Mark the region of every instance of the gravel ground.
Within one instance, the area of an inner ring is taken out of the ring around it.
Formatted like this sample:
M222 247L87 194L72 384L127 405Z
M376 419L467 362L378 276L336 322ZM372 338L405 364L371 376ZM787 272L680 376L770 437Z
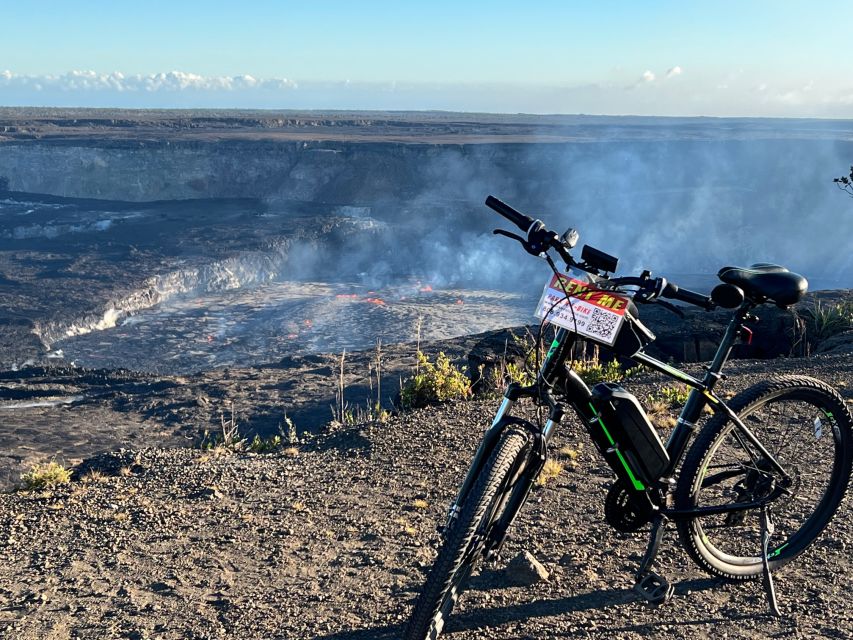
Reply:
M444 405L393 417L387 424L330 429L291 451L261 454L207 452L190 449L124 450L86 461L71 485L45 494L19 492L0 495L0 637L27 639L114 638L288 638L361 639L398 637L436 552L439 524L497 401L490 400ZM852 562L845 552L853 526L848 503L809 554L776 575L783 618L769 619L760 583L728 584L702 575L677 546L674 533L667 538L658 570L675 582L676 598L658 609L639 603L631 592L632 574L645 547L645 533L617 534L603 521L602 504L611 477L576 423L567 423L554 441L555 450L567 445L579 450L578 464L535 492L516 524L503 558L528 550L548 568L551 577L530 587L509 587L501 571L506 561L482 568L445 630L448 638L628 638L651 637L706 638L853 637L853 605L847 595ZM724 390L734 392L765 377L769 371L810 373L833 383L849 401L853 395L853 371L848 354L801 360L732 362ZM629 385L640 398L664 384L664 379L650 374Z

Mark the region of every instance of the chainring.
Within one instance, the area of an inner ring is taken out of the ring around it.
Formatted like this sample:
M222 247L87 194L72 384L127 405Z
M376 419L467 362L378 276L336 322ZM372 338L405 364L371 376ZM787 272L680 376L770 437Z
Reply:
M653 513L650 507L639 504L625 484L620 480L616 480L607 493L604 505L604 513L607 523L616 530L625 533L636 531L645 524L651 521Z

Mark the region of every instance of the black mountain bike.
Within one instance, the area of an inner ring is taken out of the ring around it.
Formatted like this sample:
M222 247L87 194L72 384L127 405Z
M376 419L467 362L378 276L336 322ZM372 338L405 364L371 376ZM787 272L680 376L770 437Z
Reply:
M443 544L412 613L404 639L438 638L477 561L495 559L546 460L548 443L570 405L617 477L605 500L605 516L615 529L629 532L651 523L650 541L636 575L635 593L652 604L669 600L674 588L652 569L667 525L674 522L682 544L699 566L713 575L739 581L762 576L771 612L779 616L771 572L798 557L827 526L845 496L851 472L853 418L843 399L827 384L807 376L773 376L725 402L713 392L735 342L751 340L752 310L766 302L785 308L799 301L807 290L807 279L775 264L723 268L718 275L722 282L707 296L687 290L645 272L635 277L615 277L617 258L585 245L579 263L569 254L579 238L572 228L561 236L490 195L486 204L520 228L526 237L498 229L495 233L518 240L528 253L546 258L554 274L537 311L543 320L560 326L532 386L509 385L491 427L487 430L442 529ZM579 334L690 386L692 390L665 446L636 398L615 383L598 383L591 390L571 367L570 351ZM638 319L637 304L654 302L680 311L660 298L674 299L709 310L720 306L734 311L715 356L701 380L647 355L643 350L655 337ZM525 397L550 410L543 426L510 415L512 405ZM706 405L713 413L687 448ZM549 254L553 249L566 264L567 272L561 275Z

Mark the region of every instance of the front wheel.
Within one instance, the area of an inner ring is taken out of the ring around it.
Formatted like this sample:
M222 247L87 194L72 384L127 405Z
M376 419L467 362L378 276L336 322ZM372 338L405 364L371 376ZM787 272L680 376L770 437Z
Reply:
M415 605L403 638L407 640L433 640L439 636L452 609L465 587L465 583L489 542L492 525L501 519L505 508L519 492L526 492L531 478L524 472L530 459L531 441L529 434L510 428L503 434L485 463L476 481L465 499L458 517L446 533L446 537L424 587Z
M803 376L779 376L747 389L728 404L791 478L783 480L746 440L729 417L719 412L705 425L685 458L675 496L676 510L759 501L777 492L780 496L768 504L775 527L769 554L771 568L782 566L802 553L827 526L843 499L849 482L853 457L853 437L850 412L837 392L821 381ZM713 575L738 580L753 578L762 574L760 515L756 509L703 517L678 522L678 530L683 545L698 565Z

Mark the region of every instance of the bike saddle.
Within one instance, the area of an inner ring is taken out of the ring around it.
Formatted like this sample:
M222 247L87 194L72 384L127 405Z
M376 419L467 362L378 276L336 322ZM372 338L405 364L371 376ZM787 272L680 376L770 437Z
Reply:
M807 291L808 281L801 275L791 272L783 266L765 263L758 263L747 267L724 267L718 272L718 276L723 282L740 287L748 298L761 302L768 300L780 306L790 306L799 301Z

